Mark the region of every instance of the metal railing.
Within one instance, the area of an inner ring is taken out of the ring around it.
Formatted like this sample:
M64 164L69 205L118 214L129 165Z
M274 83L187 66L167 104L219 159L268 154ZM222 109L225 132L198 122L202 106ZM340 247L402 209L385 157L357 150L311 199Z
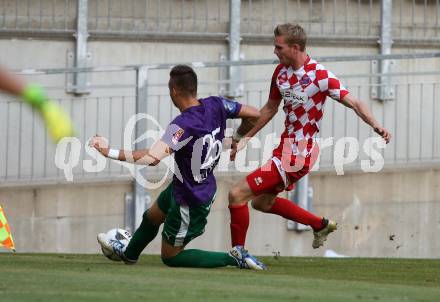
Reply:
M335 161L349 146L339 139L352 136L357 139L360 156L343 166L347 170L358 170L362 168L362 161L371 160L371 148L375 148L385 160L385 167L436 166L440 165L440 136L438 120L440 109L436 101L440 95L440 72L433 67L438 66L440 54L417 54L411 55L372 56L316 58L336 73L352 93L368 104L376 117L393 135L393 141L384 149L365 145L369 137L376 135L350 110L330 99L327 100L321 125L321 139L333 138L332 144L321 151L320 171L335 171ZM84 168L84 160L96 163L97 156L88 154L85 145L88 138L98 133L109 138L111 145L115 147L124 147L124 130L127 123L137 110L151 115L163 129L178 113L169 98L167 84L169 69L172 63L150 66L123 66L76 69L53 69L24 71L28 81L39 82L46 86L53 99L69 112L77 127L80 155L73 168L73 181L89 181L99 179L131 179L131 174L127 168L110 161L106 161L105 168L98 172L87 172ZM66 181L64 171L56 167L54 162L56 147L49 140L42 122L37 115L21 102L6 95L0 95L0 142L0 158L0 181L3 186L24 183L54 183ZM238 101L261 108L267 100L270 78L274 68L274 60L256 60L258 61L192 63L200 78L199 97L218 94L228 82L221 77L223 69L231 65L242 67L244 92ZM272 138L279 137L283 129L284 115L281 111L261 132L257 138L261 144L260 149L252 142L238 165L220 166L218 174L244 172L251 162L263 163L273 149ZM374 79L383 75L370 72L371 61L380 58L399 60L398 69L389 74L396 95L394 100L381 102L371 99L372 87L376 86ZM87 72L93 83L90 95L81 97L66 97L63 88L65 74L75 71ZM163 174L166 167L162 165L156 168L148 167L148 175L154 178ZM154 123L144 124L145 129L156 130ZM132 148L135 137L134 133L127 142ZM228 125L233 128L238 127L237 122L232 122ZM347 73L354 64L356 72ZM136 73L137 83L132 81ZM66 153L66 163L70 154Z
M3 31L20 31L24 32L28 31L37 32L51 32L70 33L75 30L76 8L76 0L40 0L36 1L26 0L14 0L16 1L1 0L0 8L2 11L1 16L0 29Z
M438 40L440 37L440 0L435 0L431 1L425 0L413 0L409 1L393 1L393 34L396 39L403 39L410 38L416 40L433 38Z
M192 33L226 33L229 20L228 12L229 6L229 1L216 1L204 0L186 1L180 0L168 1L148 0L138 1L134 0L128 1L98 1L89 1L89 25L92 32L101 32L116 33L121 32L144 33L152 32L157 33Z
M108 37L113 36L123 39L128 37L143 38L175 36L197 38L226 38L228 33L230 1L198 0L191 1L183 0L88 0L88 11L87 22L91 37ZM268 1L249 0L241 2L240 16L243 39L257 39L271 36L275 25L284 22L298 22L304 27L311 38L338 38L359 40L361 38L376 42L380 32L381 21L380 1L342 0L308 0L274 0ZM70 37L75 28L75 22L77 15L77 0L1 0L0 5L0 33L9 33L36 34L40 33L61 34ZM433 41L438 43L440 28L440 0L404 0L392 2L392 26L395 43Z

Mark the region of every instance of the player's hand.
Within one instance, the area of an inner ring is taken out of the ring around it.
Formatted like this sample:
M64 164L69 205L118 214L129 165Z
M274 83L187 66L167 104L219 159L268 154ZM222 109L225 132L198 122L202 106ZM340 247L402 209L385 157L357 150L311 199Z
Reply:
M94 148L98 150L99 152L105 156L107 156L109 148L108 140L105 138L101 136L96 135L89 140L89 146Z
M37 110L41 115L45 123L49 133L55 143L58 143L62 138L75 136L75 131L71 120L68 114L54 101L48 99L44 90L38 86L33 84L25 86L22 91L21 94L23 100Z
M238 146L238 142L232 138L231 139L231 146L230 161L234 161L236 156L237 151L238 153L237 146Z
M246 146L248 142L251 138L249 137L245 137L240 140L241 141L232 140L231 148L230 159L232 161L234 161L237 153L246 147Z
M389 143L391 139L391 135L390 133L387 129L380 126L374 128L374 131L378 134L384 139L387 144Z
M230 160L233 161L234 161L236 152L237 152L237 141L235 140L231 137L225 137L223 140L223 149L227 150L230 149L231 151L230 156Z

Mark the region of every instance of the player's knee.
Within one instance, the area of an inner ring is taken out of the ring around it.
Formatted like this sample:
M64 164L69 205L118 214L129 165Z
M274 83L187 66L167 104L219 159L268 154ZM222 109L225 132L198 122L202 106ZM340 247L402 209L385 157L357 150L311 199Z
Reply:
M252 200L251 203L252 208L256 210L259 210L259 206L258 203L257 203Z
M269 212L272 207L273 203L266 200L262 201L261 200L255 201L253 200L251 203L252 207L256 210L263 212Z
M251 204L252 208L259 211L266 212L265 209L265 208L260 202L252 201Z
M160 210L157 206L152 206L151 208L144 212L143 216L143 220L146 221L155 226L160 226L164 221L166 217Z
M142 216L143 220L149 220L148 215L148 210L146 210L143 214Z
M235 204L240 202L240 191L238 187L237 186L233 186L230 190L228 196L229 204Z
M161 258L163 263L168 266L171 267L176 267L180 266L179 263L179 262L176 258L179 253L175 254L176 253L169 253L162 251L161 254Z
M164 257L162 254L161 258L163 263L168 266L171 267L176 267L176 266L173 260L174 257L168 257L170 258Z
M149 212L149 210L146 210L143 214L142 219L143 217L142 221L143 223L147 223L151 225L160 225L155 217L150 215Z

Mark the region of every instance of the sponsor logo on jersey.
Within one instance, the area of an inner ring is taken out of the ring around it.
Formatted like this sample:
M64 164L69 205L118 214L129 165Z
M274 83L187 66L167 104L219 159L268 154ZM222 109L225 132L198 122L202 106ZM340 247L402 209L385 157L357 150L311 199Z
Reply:
M233 103L229 101L230 102L226 102L226 104L228 112L234 112L235 107Z
M300 82L299 80L300 85L305 86L307 86L312 83L311 79L306 75L304 75L300 80Z
M296 91L293 89L284 89L286 90L282 90L282 93L283 97L286 101L290 101L294 104L293 105L299 104L303 104L307 102L308 98L308 96L303 92Z
M286 73L283 73L279 75L278 78L279 84L283 84L288 81L288 78Z
M184 134L184 130L181 128L180 127L174 135L173 134L172 143L174 144L178 144L179 141L183 134Z
M292 97L292 101L294 102L303 104L307 102L308 98L307 96L303 94L293 93Z
M257 186L258 186L263 183L263 179L260 177L256 177L254 180Z

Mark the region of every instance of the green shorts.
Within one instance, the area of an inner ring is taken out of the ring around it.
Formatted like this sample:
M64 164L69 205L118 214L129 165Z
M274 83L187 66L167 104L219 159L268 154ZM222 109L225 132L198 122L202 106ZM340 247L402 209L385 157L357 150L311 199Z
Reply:
M208 215L213 202L215 198L215 193L213 198L206 205L190 207L186 205L181 205L177 204L173 196L173 188L172 183L163 191L162 191L158 198L157 203L159 207L166 215L166 217L162 233L162 238L173 246L184 246L192 240L204 233Z

